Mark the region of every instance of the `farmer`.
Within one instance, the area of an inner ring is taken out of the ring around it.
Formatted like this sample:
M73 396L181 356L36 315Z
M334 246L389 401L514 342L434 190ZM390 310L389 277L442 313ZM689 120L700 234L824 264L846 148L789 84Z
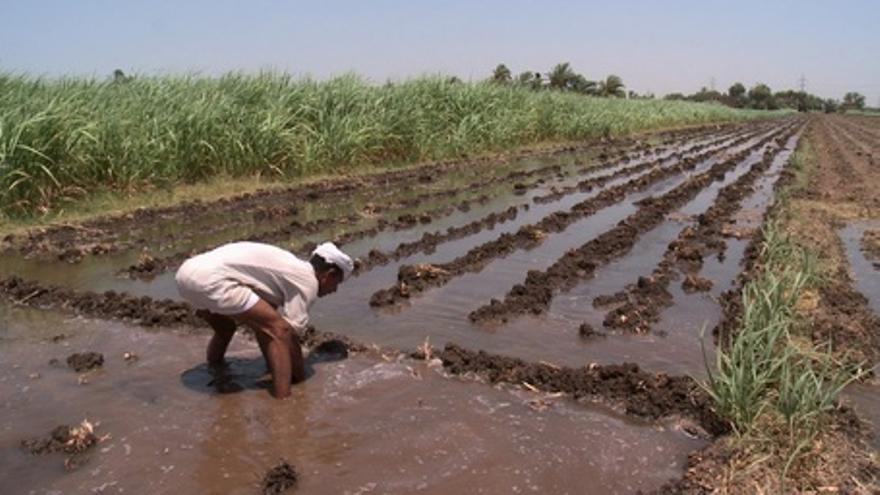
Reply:
M304 363L297 331L304 331L308 322L308 309L316 298L335 292L338 286L353 270L353 260L329 241L316 247L308 261L301 260L288 251L270 245L252 242L237 242L227 244L188 259L176 272L176 281L180 295L198 309L197 314L208 322L214 331L207 348L207 361L212 367L224 364L224 356L238 324L244 324L253 330L272 377L272 393L277 399L290 396L291 382L297 383L305 379Z

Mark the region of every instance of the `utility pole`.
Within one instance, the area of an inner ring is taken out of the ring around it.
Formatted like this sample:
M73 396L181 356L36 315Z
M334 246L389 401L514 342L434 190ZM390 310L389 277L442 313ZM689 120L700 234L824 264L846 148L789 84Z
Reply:
M716 81L714 76L711 76L710 79L710 89L711 91L715 91L716 87Z
M802 93L804 93L806 88L807 80L804 74L802 74L798 81L801 94Z

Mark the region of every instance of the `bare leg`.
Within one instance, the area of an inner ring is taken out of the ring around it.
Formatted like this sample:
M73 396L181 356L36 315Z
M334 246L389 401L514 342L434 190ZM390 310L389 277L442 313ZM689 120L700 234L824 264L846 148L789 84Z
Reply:
M199 310L196 314L207 321L214 331L214 334L209 342L206 353L207 362L214 367L223 364L226 351L236 330L236 323L232 318L203 310Z
M292 383L296 384L306 380L305 371L304 358L302 352L301 342L296 333L292 332L292 344L290 348L290 357L292 365Z
M253 308L235 317L241 322L253 329L272 373L273 379L273 395L277 398L284 398L290 396L290 386L293 379L300 381L304 378L304 365L298 339L289 324L283 320L273 307L261 299Z
M268 355L268 347L269 339L263 337L266 337L259 332L255 332L255 337L259 346L262 356L263 356L267 366L268 371L271 375L273 372L270 361Z

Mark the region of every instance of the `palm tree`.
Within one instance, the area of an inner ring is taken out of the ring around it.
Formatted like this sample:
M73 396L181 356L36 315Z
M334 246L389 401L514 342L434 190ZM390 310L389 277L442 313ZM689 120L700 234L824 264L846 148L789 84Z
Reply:
M622 98L626 96L625 87L621 78L616 75L609 75L605 80L600 82L598 88L597 92L599 96L608 97L620 97Z
M557 64L547 75L549 82L549 88L554 89L563 90L570 89L570 84L577 75L571 68L569 62Z
M576 74L569 83L570 89L576 92L589 95L595 94L596 90L596 82L588 80L583 76L579 74Z
M520 74L517 79L517 83L523 86L529 87L529 88L534 90L541 89L543 85L542 76L540 72L533 72L527 71Z
M507 68L505 64L501 63L494 69L493 74L491 79L493 83L505 85L510 83L512 79L511 71Z

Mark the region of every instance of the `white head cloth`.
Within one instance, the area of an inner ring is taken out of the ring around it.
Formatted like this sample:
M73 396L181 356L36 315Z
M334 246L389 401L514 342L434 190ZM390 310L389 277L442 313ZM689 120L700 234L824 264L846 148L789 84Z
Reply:
M328 262L334 264L342 270L345 279L352 273L354 267L353 259L340 250L336 245L331 242L324 242L316 247L316 248L312 253L312 255L318 255Z

